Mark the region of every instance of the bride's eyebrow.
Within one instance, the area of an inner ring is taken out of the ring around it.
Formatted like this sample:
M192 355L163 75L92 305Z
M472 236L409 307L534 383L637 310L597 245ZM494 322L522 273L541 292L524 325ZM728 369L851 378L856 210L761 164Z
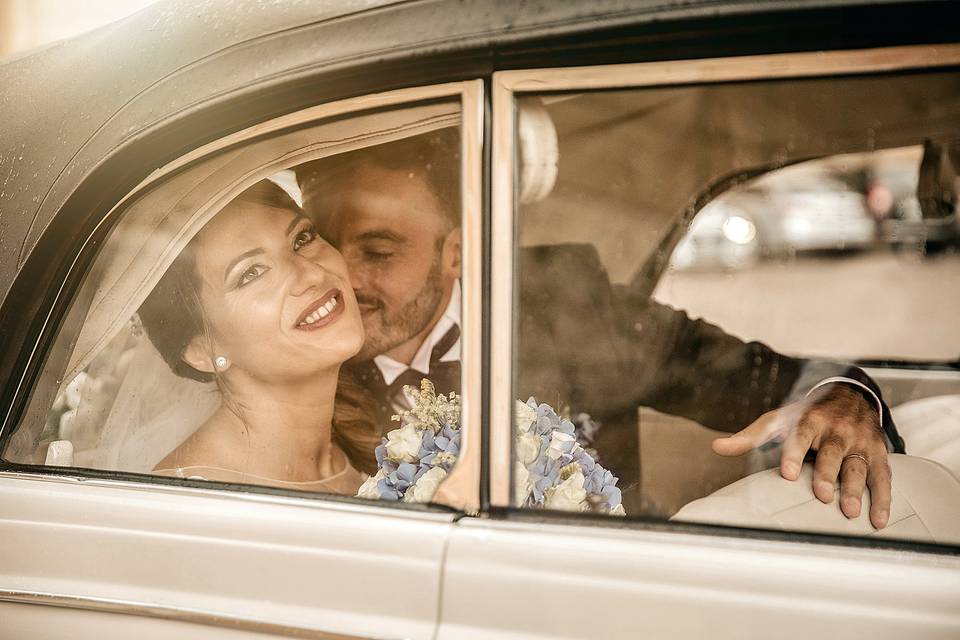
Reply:
M264 248L255 248L241 254L229 262L224 273L224 284L228 281L231 272L236 266L240 262L247 258L264 253Z

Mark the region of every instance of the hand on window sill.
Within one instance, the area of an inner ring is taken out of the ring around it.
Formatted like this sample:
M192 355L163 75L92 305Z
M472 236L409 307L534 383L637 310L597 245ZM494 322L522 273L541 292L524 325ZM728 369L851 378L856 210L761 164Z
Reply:
M778 441L784 443L779 471L786 480L797 480L805 456L810 449L817 452L813 481L813 492L824 504L834 500L834 485L840 479L840 509L849 519L860 515L862 498L865 487L869 487L871 494L870 521L878 529L885 527L889 517L891 489L891 476L887 459L887 447L876 406L871 405L858 391L843 383L829 383L818 388L806 398L764 414L744 429L727 437L715 439L711 445L714 452L725 457L742 455L769 442Z

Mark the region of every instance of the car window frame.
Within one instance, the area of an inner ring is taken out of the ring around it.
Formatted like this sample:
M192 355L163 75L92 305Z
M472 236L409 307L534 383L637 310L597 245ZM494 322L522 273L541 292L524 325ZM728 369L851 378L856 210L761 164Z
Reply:
M254 140L336 119L439 100L457 100L460 107L460 150L462 230L461 278L463 285L461 320L462 394L462 445L459 459L431 506L305 492L254 485L183 479L116 471L13 463L0 458L0 476L40 479L57 478L111 483L126 487L156 488L168 490L225 490L233 494L250 494L356 504L359 508L380 507L477 513L480 505L482 348L482 292L484 80L474 79L379 92L322 103L266 120L192 149L151 172L148 158L143 159L145 179L107 210L99 214L95 224L64 262L68 263L35 342L22 348L29 352L19 373L9 410L0 424L0 450L7 445L8 439L26 417L27 398L35 386L27 382L27 372L39 364L42 368L55 345L66 310L78 295L98 249L128 205L155 186L197 162ZM17 413L12 407L25 407Z
M927 70L960 65L960 44L940 45L911 45L840 51L765 54L734 57L576 67L505 70L494 73L491 89L492 114L491 187L490 370L488 451L489 509L500 516L525 521L578 525L591 524L613 528L636 527L665 532L716 535L877 548L906 549L960 556L960 547L929 543L752 528L664 521L638 516L621 519L603 515L524 510L513 505L513 442L514 380L517 300L515 288L520 175L517 169L518 99L529 95L651 87L663 88L717 82L829 77L915 70Z

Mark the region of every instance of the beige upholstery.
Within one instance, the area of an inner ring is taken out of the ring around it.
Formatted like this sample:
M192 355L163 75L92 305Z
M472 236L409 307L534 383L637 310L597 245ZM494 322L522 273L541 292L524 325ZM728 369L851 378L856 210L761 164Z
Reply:
M839 510L839 490L833 503L823 504L812 493L813 464L806 463L798 480L793 482L782 479L778 469L770 469L753 474L723 488L706 497L689 503L673 516L673 520L800 531L905 539L928 542L960 544L960 481L947 469L937 462L913 456L892 454L889 459L894 478L891 509L888 527L878 531L871 526L869 519L869 496L865 495L860 517L848 520Z
M960 479L960 395L942 395L908 401L891 408L895 423L906 444L906 450L911 455L926 458L942 464Z

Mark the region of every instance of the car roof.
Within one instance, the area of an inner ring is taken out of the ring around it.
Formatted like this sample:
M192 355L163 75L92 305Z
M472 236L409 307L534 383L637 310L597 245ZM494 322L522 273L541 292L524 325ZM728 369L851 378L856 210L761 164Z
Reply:
M297 74L335 73L398 59L424 57L460 50L493 51L499 45L538 39L576 35L600 29L684 19L874 3L856 1L791 1L632 0L495 2L478 0L294 2L172 0L152 5L130 17L81 36L5 61L0 67L0 116L4 124L0 150L0 252L0 301L5 297L16 273L51 220L77 188L105 157L158 127L212 103L270 87Z

